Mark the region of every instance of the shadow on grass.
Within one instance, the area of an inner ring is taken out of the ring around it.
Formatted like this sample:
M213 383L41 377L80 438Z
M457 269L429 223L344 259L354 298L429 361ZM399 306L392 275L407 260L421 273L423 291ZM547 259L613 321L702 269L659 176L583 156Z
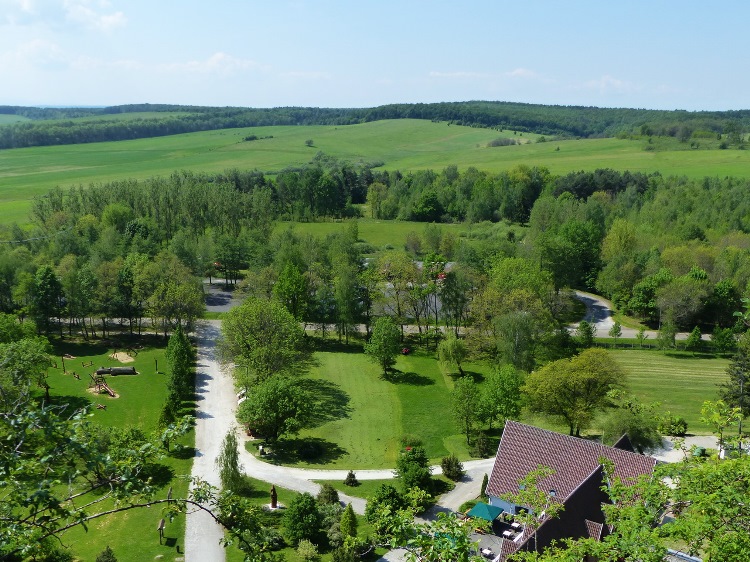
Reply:
M413 372L404 372L393 368L389 373L388 377L383 377L388 381L397 384L405 384L413 386L427 386L435 384L434 380L429 377Z
M75 412L92 406L92 401L85 397L68 395L57 396L51 394L49 403L50 405L62 408L62 413L65 415L70 415Z
M316 351L342 353L363 353L363 344L359 341L350 339L348 344L344 341L339 341L335 339L323 338L315 337L313 341L313 345Z
M152 484L157 487L161 487L165 486L171 482L175 475L174 471L172 468L162 464L156 463L148 463L144 468L141 475L143 479L150 479Z
M463 377L468 376L472 378L475 383L479 383L484 382L485 378L483 374L474 371L464 370L462 374L457 372L453 372L448 375L454 382Z
M183 447L176 447L167 454L172 458L183 460L187 460L193 458L196 453L195 447L181 446Z
M665 356L676 359L691 360L711 359L715 359L719 356L717 354L705 353L693 353L682 351L668 351L663 353Z
M333 382L316 379L301 379L299 385L313 398L314 402L311 415L310 423L313 428L327 422L350 417L352 409L349 405L350 399L349 395Z
M307 437L305 438L293 438L280 440L273 447L275 464L288 464L303 463L324 465L336 461L348 452L335 443L319 438Z

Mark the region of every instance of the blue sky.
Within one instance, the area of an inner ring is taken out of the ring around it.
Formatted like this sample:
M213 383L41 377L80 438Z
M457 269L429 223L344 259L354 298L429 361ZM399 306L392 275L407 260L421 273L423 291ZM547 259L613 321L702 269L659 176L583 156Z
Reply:
M700 110L750 109L750 37L745 29L750 18L750 3L743 1L720 2L613 0L579 1L469 0L459 1L325 0L0 0L0 105L108 105L149 102L199 105L369 107L388 103L487 100L570 105Z

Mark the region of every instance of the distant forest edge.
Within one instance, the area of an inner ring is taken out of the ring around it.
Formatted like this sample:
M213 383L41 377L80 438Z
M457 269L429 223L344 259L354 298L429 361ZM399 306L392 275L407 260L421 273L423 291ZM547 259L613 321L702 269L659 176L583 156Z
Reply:
M676 137L683 141L700 138L725 136L729 142L742 148L746 132L750 131L750 110L696 112L637 109L538 105L506 102L473 101L420 104L393 104L370 108L313 108L293 107L259 108L183 106L178 105L140 104L95 108L46 108L11 106L0 106L0 114L21 117L24 121L0 125L0 145L2 149L138 139L220 129L262 126L306 125L348 125L388 119L422 119L483 128L508 129L567 138L625 137L631 135ZM165 114L161 116L147 117L134 115L129 119L107 119L103 117L122 114L136 114L144 112Z

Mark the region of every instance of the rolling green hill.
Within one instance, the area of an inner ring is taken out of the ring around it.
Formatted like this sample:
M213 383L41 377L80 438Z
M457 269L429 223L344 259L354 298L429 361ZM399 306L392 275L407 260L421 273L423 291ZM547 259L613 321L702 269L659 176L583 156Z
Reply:
M555 174L600 168L649 172L658 171L665 175L750 177L750 151L708 149L690 150L688 145L671 139L649 151L645 140L596 139L532 142L520 145L490 148L486 144L501 136L527 141L537 141L538 135L459 126L420 120L401 119L342 126L283 126L220 130L137 140L4 150L0 152L0 201L3 223L27 221L30 201L55 186L85 185L125 178L139 179L169 174L176 170L216 172L230 168L255 169L272 173L287 167L309 162L318 151L344 159L381 163L384 168L393 170L442 169L453 163L463 170L470 166L496 173L521 164L547 167ZM250 134L260 138L250 142L242 140ZM313 140L313 146L306 146L306 140Z

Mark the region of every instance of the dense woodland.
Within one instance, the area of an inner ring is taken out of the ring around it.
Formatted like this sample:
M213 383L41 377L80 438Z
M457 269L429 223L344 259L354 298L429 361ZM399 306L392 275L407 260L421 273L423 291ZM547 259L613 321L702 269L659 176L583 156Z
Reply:
M93 108L41 108L0 106L0 114L13 115L28 119L22 122L0 126L0 149L136 139L227 128L279 125L346 125L386 119L424 119L461 125L532 132L566 138L610 137L636 134L676 137L683 140L721 135L743 137L750 128L750 111L708 111L698 112L564 106L549 106L504 102L474 101L445 103L385 105L373 108L221 108L146 104ZM102 116L140 112L163 112L163 117L135 117L127 119L102 119Z

